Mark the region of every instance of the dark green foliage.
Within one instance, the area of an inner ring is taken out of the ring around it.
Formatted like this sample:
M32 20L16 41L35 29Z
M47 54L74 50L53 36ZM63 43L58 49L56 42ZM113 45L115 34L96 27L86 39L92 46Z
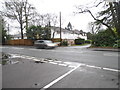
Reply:
M68 46L68 42L69 41L66 40L62 41L61 46Z
M112 46L115 48L120 48L120 40L116 40L114 45Z
M69 22L67 26L68 31L69 30L72 30L72 26L70 22Z
M91 44L92 42L92 40L85 40L85 43Z
M34 26L34 25L30 27L29 26L28 31L26 31L27 38L30 39L36 40L39 39L49 40L51 35L49 34L51 34L50 29L49 27Z
M79 39L75 39L75 43L76 45L80 45L85 43L85 40L80 38Z
M98 34L93 35L93 44L94 46L107 47L113 47L114 43L115 45L116 38L114 38L111 34L109 30L104 30L106 31L99 31Z
M7 34L7 30L5 30L5 26L6 24L3 18L2 17L1 15L0 18L0 44L3 43L1 44L5 44L7 40L10 40L11 39L10 35Z

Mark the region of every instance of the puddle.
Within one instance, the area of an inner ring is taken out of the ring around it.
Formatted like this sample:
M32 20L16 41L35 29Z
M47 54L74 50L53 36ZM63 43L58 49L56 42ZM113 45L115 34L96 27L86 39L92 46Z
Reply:
M14 61L7 59L2 59L2 65L12 64L16 64L20 62L18 61Z
M20 61L17 60L20 59L20 57L13 55L12 55L2 52L2 65L14 64L18 64Z

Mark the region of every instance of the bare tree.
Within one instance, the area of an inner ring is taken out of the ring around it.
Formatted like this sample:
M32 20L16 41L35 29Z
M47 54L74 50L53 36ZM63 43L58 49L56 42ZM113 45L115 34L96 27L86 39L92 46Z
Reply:
M89 13L95 21L96 24L99 25L101 24L107 27L111 32L114 37L116 37L116 36L113 30L113 27L117 27L116 28L118 32L118 35L120 35L120 29L118 29L118 26L120 26L120 21L119 23L120 20L117 18L120 18L120 15L117 14L120 14L120 1L119 3L115 2L116 3L112 2L114 3L110 3L103 1L100 2L91 7L85 6L81 6L81 5L77 7L79 11L76 13ZM101 11L98 12L99 16L96 16L92 13L91 8L96 7L97 7L102 4L103 6L104 4L105 10ZM112 23L113 22L115 23Z
M21 34L21 39L24 39L23 34L23 30L25 26L27 31L28 27L28 16L32 15L29 13L31 9L35 9L31 6L33 5L28 4L27 0L26 1L24 0L19 1L21 0L8 0L10 1L6 1L4 2L5 8L5 10L0 12L2 12L2 16L3 15L13 20L17 20L20 26ZM24 27L25 22L26 24Z
M35 7L33 7L30 3L29 5L28 0L24 1L24 12L25 16L24 14L25 18L26 28L26 32L28 29L28 25L29 21L33 19L33 17L32 17L35 12Z
M88 25L88 29L90 30L91 34L95 34L99 32L102 28L102 25L101 24L97 25L96 24L95 22L89 22Z
M54 26L54 31L52 37L54 40L55 31L55 27L58 22L58 17L54 14L53 13L52 22Z

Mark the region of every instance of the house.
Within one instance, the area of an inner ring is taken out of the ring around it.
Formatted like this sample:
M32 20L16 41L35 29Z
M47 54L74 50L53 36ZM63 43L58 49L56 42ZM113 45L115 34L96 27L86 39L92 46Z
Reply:
M67 40L69 44L69 45L74 44L74 40L80 38L85 39L86 41L87 37L85 33L85 32L77 30L70 30L61 28L61 39L63 40ZM53 39L60 39L60 28L58 27L51 26L51 28L50 31L51 29L49 36L50 34L50 38ZM21 34L15 34L17 35L13 35L13 39L21 39ZM24 34L24 39L27 39L27 37L25 33Z
M85 33L86 32L82 32L82 33L78 30L70 30L61 28L61 39L63 40L67 40L69 44L74 44L74 40L79 38L83 38L83 39L87 40L87 37ZM51 38L57 39L55 38L60 38L60 28L58 27L53 27L52 25L51 30Z

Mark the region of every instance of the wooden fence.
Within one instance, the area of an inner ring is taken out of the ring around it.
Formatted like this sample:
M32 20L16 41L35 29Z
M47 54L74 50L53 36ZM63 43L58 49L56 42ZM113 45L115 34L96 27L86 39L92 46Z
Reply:
M34 44L33 41L34 40L26 39L19 39L15 40L8 40L7 43L9 45L21 45L32 46Z

